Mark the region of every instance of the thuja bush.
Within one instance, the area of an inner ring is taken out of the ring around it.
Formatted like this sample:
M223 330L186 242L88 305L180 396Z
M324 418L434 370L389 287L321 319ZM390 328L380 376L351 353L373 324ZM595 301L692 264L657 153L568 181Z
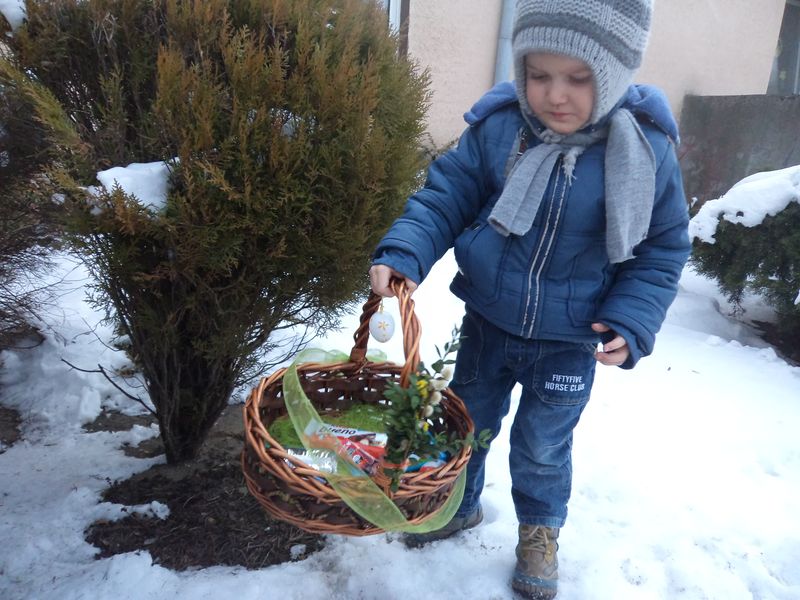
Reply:
M773 216L767 216L760 225L749 227L720 219L712 244L695 239L691 261L698 271L717 280L719 287L736 307L740 308L743 295L747 290L762 295L777 313L774 336L786 352L794 358L800 358L800 204L791 201L785 209Z
M32 120L45 126L56 158L46 168L46 180L66 199L69 239L96 279L93 297L127 338L157 416L168 462L193 457L238 384L251 377L265 355L275 358L282 328L306 325L316 332L331 326L366 292L369 253L415 185L422 157L418 146L427 98L427 78L396 53L396 39L388 32L385 15L374 0L54 0L26 3L27 21L10 40L13 57L0 68L0 84L33 105ZM118 188L97 190L96 173L111 166L163 160L169 169L169 191L164 208L156 209Z
M36 197L23 194L11 194L0 184L0 239L0 350L14 346L18 341L36 328L37 317L42 304L49 302L52 290L40 283L41 277L49 268L51 247L55 242L56 225L52 217L49 204L42 205Z
M0 225L0 350L17 345L19 341L35 330L39 312L43 303L48 304L52 295L52 289L40 283L43 275L49 268L52 247L56 242L56 224L51 213L49 203L42 204L35 195L9 194L9 188L0 183Z
M45 184L36 178L37 171L51 156L42 126L26 118L32 108L23 99L7 96L0 85L0 349L12 346L32 329L42 303L50 299L49 291L37 283L48 267L51 248L57 243L57 223L52 202L40 193L33 192ZM8 28L5 19L0 15L0 34ZM0 58L7 50L0 42Z

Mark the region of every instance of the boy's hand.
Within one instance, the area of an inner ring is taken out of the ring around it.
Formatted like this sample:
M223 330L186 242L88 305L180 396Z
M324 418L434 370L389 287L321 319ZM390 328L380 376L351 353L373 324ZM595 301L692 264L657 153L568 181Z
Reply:
M385 297L391 297L395 296L394 291L389 287L389 283L392 278L403 279L410 294L417 288L417 284L409 278L385 265L377 264L370 267L369 274L372 291L376 294Z
M602 364L610 366L618 366L624 363L627 359L630 353L626 340L614 332L607 325L598 322L592 324L592 329L599 333L604 333L611 332L614 337L609 341L603 344L603 351L596 351L595 358Z

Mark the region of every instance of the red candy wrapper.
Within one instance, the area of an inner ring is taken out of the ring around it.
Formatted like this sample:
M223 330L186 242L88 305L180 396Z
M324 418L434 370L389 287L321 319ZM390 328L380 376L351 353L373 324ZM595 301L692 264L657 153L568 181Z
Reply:
M386 434L333 425L311 422L304 432L313 447L323 449L336 450L340 457L350 464L371 475L375 473L379 467L384 454L387 438ZM339 440L338 449L334 440Z

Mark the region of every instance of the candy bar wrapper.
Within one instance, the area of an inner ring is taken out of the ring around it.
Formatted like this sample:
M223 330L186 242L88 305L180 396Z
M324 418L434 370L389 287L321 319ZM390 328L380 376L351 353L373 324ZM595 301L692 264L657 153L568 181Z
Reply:
M380 433L311 421L304 432L307 437L310 445L316 448L335 450L345 461L371 475L377 471L385 451L387 437L385 433ZM335 440L339 442L337 447Z
M345 439L340 438L339 456L362 470L371 476L376 473L380 465L380 460L365 450L365 447L358 443Z
M338 465L334 451L314 449L308 450L302 448L287 448L287 453L297 458L312 468L323 473L338 473ZM370 474L374 474L379 465L380 461L373 462L356 448L343 444L346 452L353 451L353 456L348 455L345 459L351 465L350 470L351 474L357 474L357 469L363 470ZM424 472L436 469L447 463L446 456L438 459L420 459L412 454L410 463L403 470L407 472ZM296 466L293 462L286 460L287 464L292 468ZM357 461L362 465L358 467L351 464Z
M326 450L307 450L303 448L286 448L288 454L299 459L307 465L323 473L335 473L337 470L337 463L335 455L332 451ZM293 469L296 465L290 461L285 460Z
M405 472L424 472L433 470L442 467L447 463L448 457L446 453L442 452L438 458L432 458L420 459L420 457L414 454L409 455L408 465L404 469Z
M303 462L310 467L324 473L339 473L335 451L330 450L295 448L287 448L287 453ZM356 445L345 440L340 442L340 450L339 454L349 466L350 474L357 475L360 470L372 475L377 471L380 461L361 449ZM296 464L286 459L287 464L292 468L296 468Z
M339 439L340 443L346 442L356 448L369 454L376 459L380 459L384 456L387 440L387 434L333 425L326 424L324 428Z

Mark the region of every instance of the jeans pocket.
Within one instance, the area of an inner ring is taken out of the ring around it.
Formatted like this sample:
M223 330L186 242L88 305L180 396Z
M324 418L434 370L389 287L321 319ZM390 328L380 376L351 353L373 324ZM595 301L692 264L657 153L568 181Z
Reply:
M557 342L543 342L541 353L534 366L533 387L543 402L554 405L581 405L588 401L593 383L596 365L593 348L588 344L580 344Z
M460 347L457 354L453 378L452 382L457 385L467 384L476 381L478 377L482 350L484 345L483 327L484 319L472 310L467 309L462 322Z

